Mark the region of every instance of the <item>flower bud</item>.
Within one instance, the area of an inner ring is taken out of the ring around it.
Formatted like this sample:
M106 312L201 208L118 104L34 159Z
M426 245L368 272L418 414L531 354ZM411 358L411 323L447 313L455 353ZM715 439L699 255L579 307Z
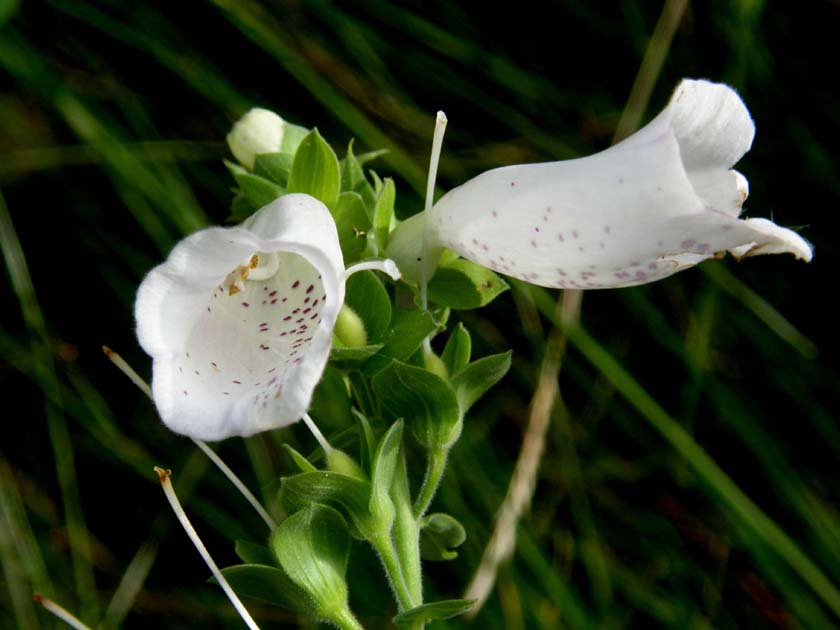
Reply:
M256 156L261 154L279 152L281 148L283 137L287 123L278 115L272 111L260 108L254 108L249 111L238 121L234 125L226 139L231 151L238 161L249 170L253 170Z
M346 346L352 348L366 346L368 341L364 323L358 314L348 305L344 304L339 313L335 326L334 333L338 340Z

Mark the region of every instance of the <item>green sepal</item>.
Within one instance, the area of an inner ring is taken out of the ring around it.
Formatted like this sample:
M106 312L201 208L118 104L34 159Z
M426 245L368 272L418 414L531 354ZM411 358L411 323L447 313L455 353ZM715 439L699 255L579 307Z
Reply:
M318 609L315 616L329 619L347 608L348 589L345 577L349 554L350 538L347 533L347 524L341 514L332 508L324 505L312 504L286 518L271 535L270 545L281 567L291 580L313 600Z
M220 570L235 592L239 595L282 607L309 616L315 616L317 612L317 605L280 567L255 564L232 565Z
M421 624L425 624L433 621L440 621L452 618L468 611L474 604L476 600L444 600L425 604L399 614L391 620L399 626L409 626L420 627Z
M391 326L387 333L382 340L384 344L383 348L363 366L363 371L371 376L386 366L392 358L403 362L419 349L424 339L436 330L438 326L433 317L428 312L410 309L396 309L392 314Z
M290 513L302 509L313 503L325 504L338 510L346 517L352 537L363 541L376 531L369 510L369 503L371 492L371 484L366 481L329 471L314 471L283 478L281 482L280 501Z
M499 276L492 271L486 268L465 259L458 259L445 265L440 265L428 285L428 299L432 302L458 310L475 309L486 305L503 292L509 289L509 285Z
M462 425L461 415L458 400L454 391L445 380L427 370L396 361L392 362L372 379L373 390L384 406L394 417L402 417L406 425L421 445L429 449L448 449L460 436Z
M454 549L460 546L466 539L466 533L463 525L452 516L442 513L433 513L423 518L421 522L421 555L425 560L434 561L447 561L455 559L458 554Z
M288 444L283 444L282 446L288 453L297 467L299 468L301 472L313 472L318 470L309 460L290 445Z
M376 342L380 340L387 330L391 322L392 310L390 297L383 284L373 271L361 271L351 275L346 284L345 304L349 305L364 322L369 342Z
M285 189L270 180L253 173L248 172L244 167L226 160L225 165L236 181L241 193L243 194L248 203L256 209L262 208L286 193Z
M363 200L363 205L366 210L369 219L372 218L372 213L376 198L376 194L365 176L363 169L364 162L354 155L353 150L354 141L352 138L348 144L347 152L341 163L341 183L343 191L352 191L358 193Z
M377 448L373 461L371 477L372 492L369 506L371 514L378 520L383 529L389 528L394 518L394 507L390 494L391 489L402 443L403 425L402 420L397 420L383 436Z
M340 194L333 214L335 221L345 265L355 262L361 258L367 248L367 234L371 227L371 221L365 208L365 204L360 194L353 191L347 191Z
M376 442L374 433L370 423L366 416L357 410L353 408L353 414L356 420L358 427L360 447L360 459L362 463L362 468L367 471L372 475L373 465L373 461L376 450Z
M235 553L244 563L249 564L267 565L271 566L276 564L276 559L272 553L266 546L243 540L237 540L235 543Z
M304 137L298 148L293 161L288 183L288 193L306 193L318 199L331 209L336 209L341 183L341 179L339 163L334 151L315 128Z
M332 447L326 454L327 467L331 471L335 472L364 481L369 480L366 474L361 468L354 458L343 451Z
M451 332L441 357L448 371L450 378L455 376L468 365L471 357L471 338L469 333L460 321L455 328Z
M297 153L300 145L306 136L310 133L311 129L297 125L292 124L285 122L283 135L280 148L281 152L293 156Z
M269 153L257 155L255 159L254 174L269 180L280 186L285 188L287 186L293 162L293 155L288 153Z
M379 190L378 190L373 212L372 221L373 228L372 232L374 247L371 247L373 255L379 255L380 252L384 252L387 246L388 236L392 225L395 221L394 208L396 192L394 182L392 178L385 178ZM369 238L369 245L372 240Z
M466 414L470 408L483 394L504 377L511 365L511 350L503 353L487 356L472 362L452 378L450 382L456 393L462 416Z
M248 200L244 193L240 191L238 191L231 202L230 213L226 220L229 223L240 223L252 215L258 208L255 208Z
M365 365L374 356L382 349L384 344L372 344L366 346L351 348L334 346L331 350L329 360L332 366L339 369L346 370L358 369Z

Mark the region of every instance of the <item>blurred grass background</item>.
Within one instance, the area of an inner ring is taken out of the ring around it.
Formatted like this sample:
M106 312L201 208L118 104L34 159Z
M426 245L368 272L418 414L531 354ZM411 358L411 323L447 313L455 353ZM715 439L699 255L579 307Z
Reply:
M489 4L361 1L128 3L0 0L0 234L7 271L0 318L0 385L6 405L0 430L0 628L60 627L30 600L36 589L101 627L234 628L242 625L166 508L152 465L172 467L179 493L220 565L236 562L229 540L262 540L265 526L191 443L164 429L147 400L102 357L100 346L108 343L148 376L150 364L133 337L132 297L141 278L184 234L227 217L232 183L221 164L228 127L251 105L270 107L294 123L318 127L341 155L350 137L365 149L390 148L375 170L398 178L398 211L403 217L419 210L435 110L444 109L450 120L438 181L445 190L494 165L582 156L607 147L619 126L647 120L659 111L682 76L729 82L741 93L758 125L753 149L738 166L752 184L746 213L797 227L816 245L816 262L807 266L785 257L714 261L650 286L585 294L581 330L569 339L532 508L520 525L515 559L501 567L494 593L472 624L484 628L822 628L840 625L840 515L838 511L838 374L830 301L836 286L837 256L829 241L840 184L832 149L840 137L840 104L833 83L813 68L836 48L840 3L668 2L667 6L631 1ZM457 561L426 566L428 597L459 597L479 562L519 450L557 296L518 285L490 308L462 314L480 354L515 349L512 373L473 411L433 509L449 511L464 522L469 536ZM220 444L220 453L271 506L277 476L292 470L280 442L311 448L310 436L296 429ZM360 546L351 557L351 601L369 627L386 627L392 606L376 560ZM266 628L306 625L283 611L249 604ZM742 496L715 477L712 460L739 486ZM673 15L674 39L650 37ZM765 515L746 508L738 496L752 501Z

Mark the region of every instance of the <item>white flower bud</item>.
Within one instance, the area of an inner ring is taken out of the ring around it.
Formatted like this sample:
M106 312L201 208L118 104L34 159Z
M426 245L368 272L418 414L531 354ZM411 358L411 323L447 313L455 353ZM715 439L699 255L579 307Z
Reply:
M256 156L262 154L280 152L284 133L287 123L278 115L272 111L260 108L253 108L234 124L233 128L226 138L229 148L238 161L249 170L253 170Z

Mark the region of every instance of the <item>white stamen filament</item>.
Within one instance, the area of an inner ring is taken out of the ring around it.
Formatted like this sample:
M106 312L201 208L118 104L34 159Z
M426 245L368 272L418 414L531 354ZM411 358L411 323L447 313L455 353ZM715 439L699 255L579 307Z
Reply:
M345 280L355 273L360 271L369 270L380 271L386 273L394 280L400 280L401 274L395 262L389 258L382 260L366 261L353 264L345 270Z
M272 531L276 528L276 523L255 497L238 477L204 441L193 439L193 441L208 457L230 481L251 505ZM153 401L151 388L122 357L107 346L103 346L104 353L115 366L119 369L140 389Z
M260 252L254 255L258 260L257 266L251 267L247 279L252 280L266 280L274 276L279 268L280 262L280 258L278 254L273 252L269 253Z
M92 629L65 609L50 599L38 593L33 593L33 600L42 606L42 607L55 616L77 630L90 630Z
M434 191L443 138L446 129L447 117L443 111L438 111L435 125L428 177L425 204L425 211L420 273L421 304L423 309L427 311L427 298L428 270L427 259L428 255L429 223L428 219L434 199ZM427 337L425 344L430 344Z
M308 413L304 413L302 418L307 427L321 446L324 451L325 455L328 455L333 449Z
M170 478L172 472L155 466L155 471L158 475L165 494L171 506L182 526L216 579L243 620L251 630L259 630L258 626L254 621L215 563L189 520L178 499Z

